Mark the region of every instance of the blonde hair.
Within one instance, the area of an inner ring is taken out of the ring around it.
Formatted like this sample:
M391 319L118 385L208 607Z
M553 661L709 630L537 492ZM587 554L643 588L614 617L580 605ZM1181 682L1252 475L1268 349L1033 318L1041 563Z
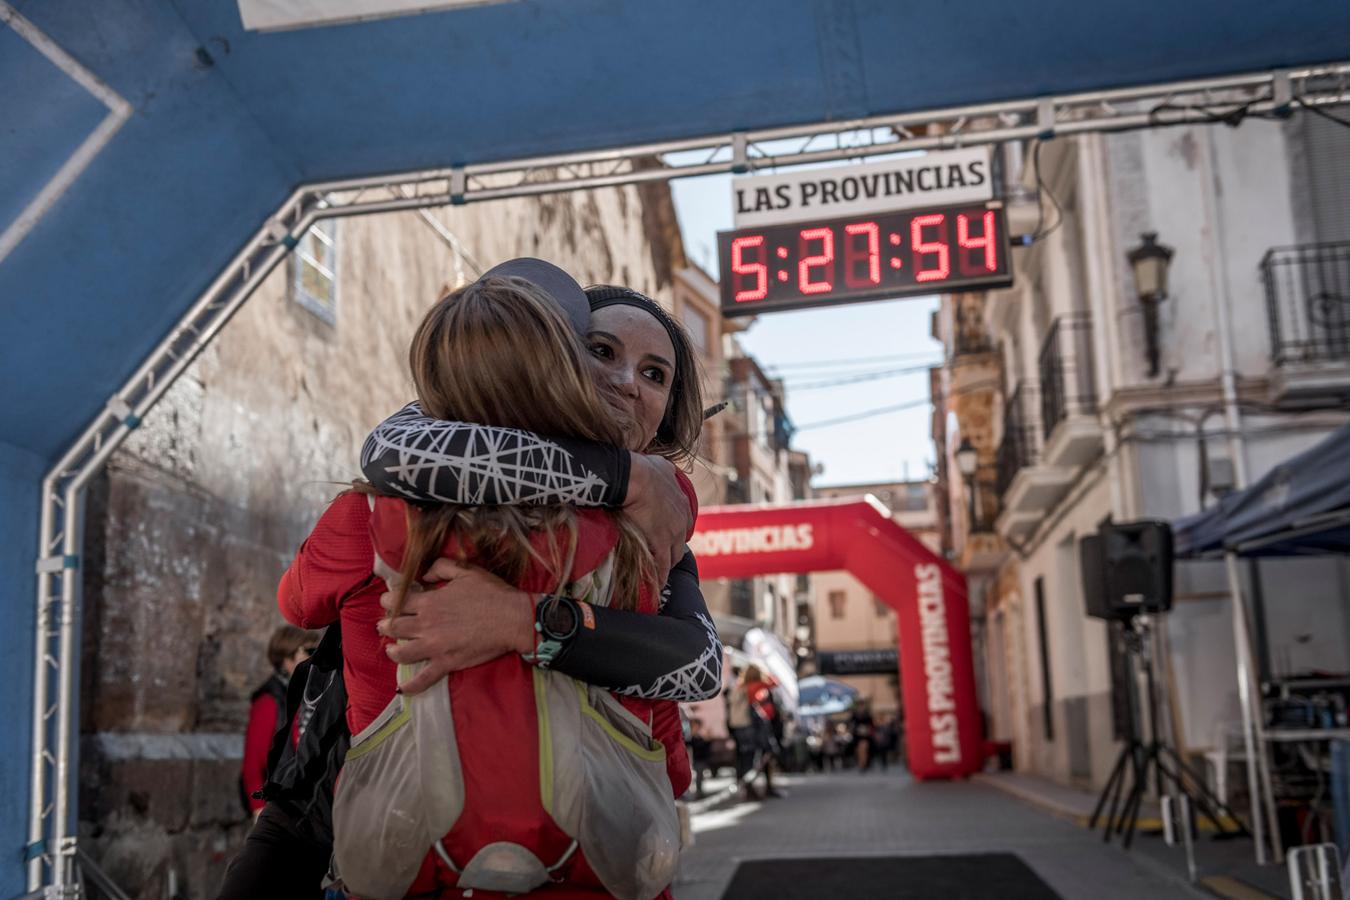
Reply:
M418 398L425 413L436 418L520 429L545 435L576 438L622 446L626 422L599 393L582 343L553 299L529 281L514 277L489 277L470 284L439 300L426 314L410 344L409 363ZM576 511L571 505L474 507L447 504L419 509L409 503L405 551L391 616L400 614L408 589L441 554L448 535L456 535L462 563L471 551L474 563L515 584L533 560L544 566L560 589L569 579L577 538ZM644 539L623 513L611 512L619 529L611 604L617 608L635 608L641 585L657 590L655 566ZM535 531L547 535L546 549L539 553L529 539ZM567 547L558 546L558 533L567 534Z

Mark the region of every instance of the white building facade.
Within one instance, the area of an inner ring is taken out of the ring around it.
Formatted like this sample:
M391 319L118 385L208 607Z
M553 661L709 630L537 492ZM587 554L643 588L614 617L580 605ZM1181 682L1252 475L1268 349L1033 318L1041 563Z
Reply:
M1246 121L1239 127L1195 126L1056 139L1039 150L1044 216L1037 214L1034 153L1006 152L1012 234L1041 232L1034 245L1014 250L1015 285L1006 291L944 297L937 328L948 352L940 383L948 419L943 435L955 559L971 580L984 671L982 689L991 738L1012 741L1016 767L1080 787L1100 788L1106 780L1122 737L1126 667L1103 622L1085 615L1078 542L1106 521L1174 520L1212 505L1220 493L1249 483L1345 422L1350 396L1350 130L1304 112L1284 121ZM1215 564L1183 563L1176 567L1175 606L1162 625L1163 695L1173 740L1182 752L1197 754L1223 741L1239 717L1230 603L1222 573ZM1257 649L1265 678L1350 670L1350 566L1341 558L1262 562L1244 572L1264 637ZM1149 231L1173 250L1168 295L1155 305L1142 301L1127 254ZM954 452L965 440L978 450L979 468L968 482L957 475Z

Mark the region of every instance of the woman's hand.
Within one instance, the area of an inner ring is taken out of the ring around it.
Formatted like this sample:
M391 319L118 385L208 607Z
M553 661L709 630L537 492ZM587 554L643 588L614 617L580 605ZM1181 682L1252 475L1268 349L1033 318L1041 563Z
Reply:
M693 524L693 517L688 498L681 489L676 478L674 465L661 457L632 453L628 489L623 508L638 529L646 538L654 560L659 581L664 582L673 565L683 556L686 536Z
M378 629L382 635L402 641L387 648L388 656L397 663L408 664L425 661L429 664L407 683L399 686L401 693L419 694L450 673L481 664L509 652L530 653L534 646L534 597L480 568L464 566L444 557L432 565L425 577L426 583L444 583L433 589L409 592L399 617L380 621ZM383 593L381 603L387 611L392 608L393 592Z

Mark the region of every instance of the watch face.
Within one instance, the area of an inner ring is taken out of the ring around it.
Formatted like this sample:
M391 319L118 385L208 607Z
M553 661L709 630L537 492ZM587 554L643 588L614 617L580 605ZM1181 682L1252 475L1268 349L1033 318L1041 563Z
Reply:
M555 639L564 639L570 637L575 631L577 627L577 617L574 602L567 598L559 597L552 597L543 601L543 607L541 615L541 625L548 636Z

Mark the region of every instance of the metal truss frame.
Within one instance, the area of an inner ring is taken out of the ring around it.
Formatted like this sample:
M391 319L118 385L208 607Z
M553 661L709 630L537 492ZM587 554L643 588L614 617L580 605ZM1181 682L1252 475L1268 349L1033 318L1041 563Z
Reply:
M74 764L78 722L77 667L84 488L122 442L317 220L659 181L724 172L747 173L790 165L865 158L891 153L972 146L1173 125L1235 122L1234 115L1286 115L1297 106L1318 107L1350 103L1350 61L1328 65L786 127L519 160L310 184L297 189L262 225L48 473L42 482L35 632L29 841L26 850L29 897L80 897L83 867L98 875L77 844Z

